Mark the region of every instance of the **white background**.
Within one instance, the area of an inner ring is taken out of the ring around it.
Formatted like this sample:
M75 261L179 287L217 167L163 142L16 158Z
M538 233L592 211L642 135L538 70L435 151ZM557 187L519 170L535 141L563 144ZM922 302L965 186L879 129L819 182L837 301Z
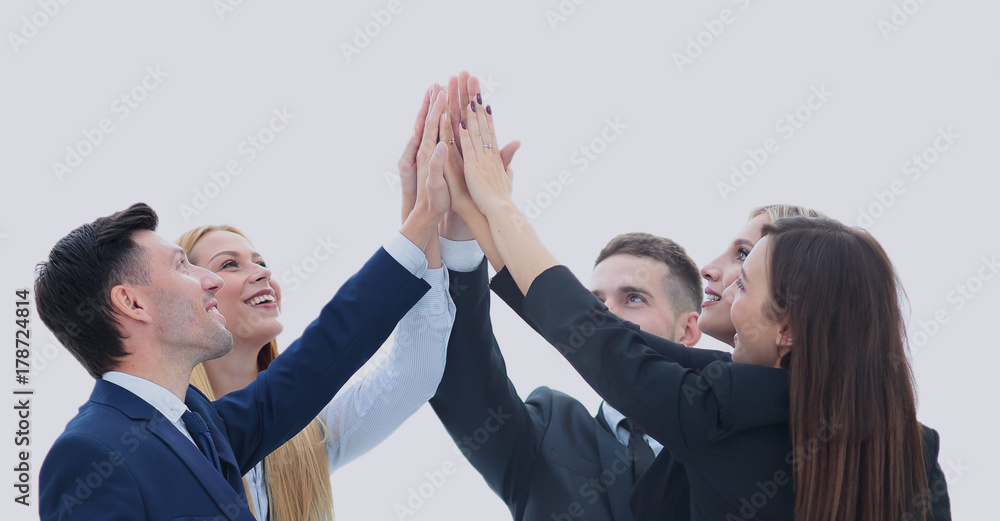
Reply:
M991 518L997 464L994 388L999 281L978 279L983 258L1000 254L995 218L1000 71L997 3L965 0L906 2L907 19L884 35L898 2L849 0L820 6L787 0L653 2L563 1L564 21L549 18L561 8L557 0L508 2L402 1L394 16L348 59L343 51L389 2L246 2L220 17L211 2L72 2L49 18L36 0L17 0L0 7L2 92L0 242L5 337L13 336L14 290L31 286L33 268L71 228L143 200L161 213L160 233L171 240L195 225L230 222L247 232L285 286L283 347L296 337L335 290L398 226L398 191L392 180L423 91L465 68L483 77L502 143L517 138L525 144L515 160L517 203L539 205L535 223L544 242L586 282L598 249L618 233L644 230L682 243L700 266L719 254L755 206L781 202L806 205L856 225L862 209L877 217L867 225L896 263L911 302L910 340L922 340L913 358L920 398L919 419L941 433L940 463L947 473L955 518ZM338 519L399 519L396 510L448 460L459 469L406 519L510 519L506 509L459 454L428 406L376 449L332 476ZM0 403L0 500L5 519L36 519L37 472L52 441L90 393L93 381L32 316L34 363L31 423L32 508L14 504L14 395ZM512 379L522 397L541 384L567 391L595 411L599 400L559 355L499 304L492 315ZM264 127L277 107L296 116L252 162L237 150L241 142ZM721 194L717 186L770 137L780 146L734 193ZM115 126L72 172L57 175L53 169L105 117ZM186 221L180 210L232 159L242 170ZM285 272L309 259L320 238L334 240L339 248L295 291ZM960 137L915 179L903 169L949 128ZM126 115L114 101L142 83L148 67L168 74ZM789 139L774 124L797 108L805 120ZM609 117L627 126L613 142L597 144ZM821 107L802 108L814 86L834 93ZM930 335L915 334L940 310L949 318ZM14 355L7 350L0 374L13 390ZM603 152L582 168L581 145ZM573 184L552 188L562 169L571 171ZM681 68L676 60L686 49L697 56ZM973 279L971 299L953 292ZM732 24L710 23L730 8ZM900 194L878 197L896 179ZM35 33L22 17L45 23Z

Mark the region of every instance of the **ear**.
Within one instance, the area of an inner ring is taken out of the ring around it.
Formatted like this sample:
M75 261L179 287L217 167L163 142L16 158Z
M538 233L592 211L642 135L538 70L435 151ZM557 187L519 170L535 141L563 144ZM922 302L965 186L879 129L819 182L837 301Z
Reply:
M110 294L111 307L115 313L123 317L145 323L151 322L152 318L148 312L145 305L145 296L140 296L139 291L135 287L125 284L119 284L112 288Z
M790 352L794 343L794 336L790 326L786 320L782 325L777 334L776 343L778 350L779 359L789 352Z
M676 342L684 345L688 347L694 346L700 339L702 333L698 327L698 321L699 313L693 312L682 313L677 319L675 326L675 334Z

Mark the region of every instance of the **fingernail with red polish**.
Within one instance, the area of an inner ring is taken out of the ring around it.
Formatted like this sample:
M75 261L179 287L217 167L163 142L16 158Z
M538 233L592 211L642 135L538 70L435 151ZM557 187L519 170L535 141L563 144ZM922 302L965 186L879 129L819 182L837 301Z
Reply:
M482 105L482 100L481 93L477 93L476 98L478 104L481 105Z
M460 122L461 124L462 129L467 129L467 126L465 121L463 120Z
M487 104L486 109L487 114L492 115L492 113L491 106Z
M473 112L476 112L476 104L474 103L470 103L470 106Z

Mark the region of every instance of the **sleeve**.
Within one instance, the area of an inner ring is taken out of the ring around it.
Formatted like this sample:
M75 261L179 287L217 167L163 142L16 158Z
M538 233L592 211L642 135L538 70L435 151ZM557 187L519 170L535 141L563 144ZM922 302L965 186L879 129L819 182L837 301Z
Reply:
M470 272L475 271L484 258L484 254L479 246L477 241L473 240L461 241L455 241L440 236L439 241L440 245L442 262L452 271L461 272Z
M639 326L631 322L621 321L624 326L637 332L650 349L672 360L686 368L700 372L711 363L716 361L729 362L733 360L728 352L687 347L641 330ZM520 291L513 278L505 266L493 279L490 286L499 297L535 331L540 333L539 328L524 314L524 296Z
M545 271L534 280L524 300L523 313L549 342L556 347L593 388L614 407L638 424L679 458L705 447L729 433L762 425L786 423L788 419L788 393L787 374L779 369L716 361L707 365L699 372L649 347L644 336L618 319L563 266L556 266Z
M536 414L521 399L507 376L505 364L492 330L486 262L482 260L477 269L468 273L451 271L450 291L456 305L456 317L449 344L445 372L436 394L430 403L459 450L482 476L492 490L508 505L518 502L527 489L531 467L537 453L546 415Z
M41 521L54 521L92 519L115 521L127 521L146 511L138 488L128 468L122 464L122 454L107 447L102 442L85 437L75 436L59 438L47 455L39 476L40 490L38 507ZM101 478L89 484L80 479L91 475Z
M398 263L416 277L423 278L428 265L426 257L422 250L405 237L401 233L397 232L393 239L386 243L383 247L386 252Z
M927 472L930 515L927 517L928 521L951 521L950 502L947 486L947 480L938 461L940 442L939 434L934 429L921 425L923 440L924 440L925 466Z
M312 421L343 385L379 348L405 313L425 294L429 286L397 262L383 249L379 249L357 273L345 282L306 330L246 388L229 394L213 403L226 425L232 447L242 474Z
M395 331L393 344L386 357L373 365L364 367L354 377L359 377L354 384L343 388L319 416L327 428L326 444L329 466L331 472L364 454L386 439L406 420L434 395L444 371L447 346L455 316L455 306L448 291L448 279L445 268L427 269L423 279L432 287L399 323Z

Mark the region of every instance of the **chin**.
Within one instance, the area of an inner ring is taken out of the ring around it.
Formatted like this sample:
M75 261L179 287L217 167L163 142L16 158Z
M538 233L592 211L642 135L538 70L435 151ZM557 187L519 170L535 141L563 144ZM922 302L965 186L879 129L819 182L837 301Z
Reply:
M723 326L720 328L718 324L714 324L712 320L702 320L703 316L699 317L698 326L702 333L711 337L732 347L735 347L733 337L736 333L734 329Z

